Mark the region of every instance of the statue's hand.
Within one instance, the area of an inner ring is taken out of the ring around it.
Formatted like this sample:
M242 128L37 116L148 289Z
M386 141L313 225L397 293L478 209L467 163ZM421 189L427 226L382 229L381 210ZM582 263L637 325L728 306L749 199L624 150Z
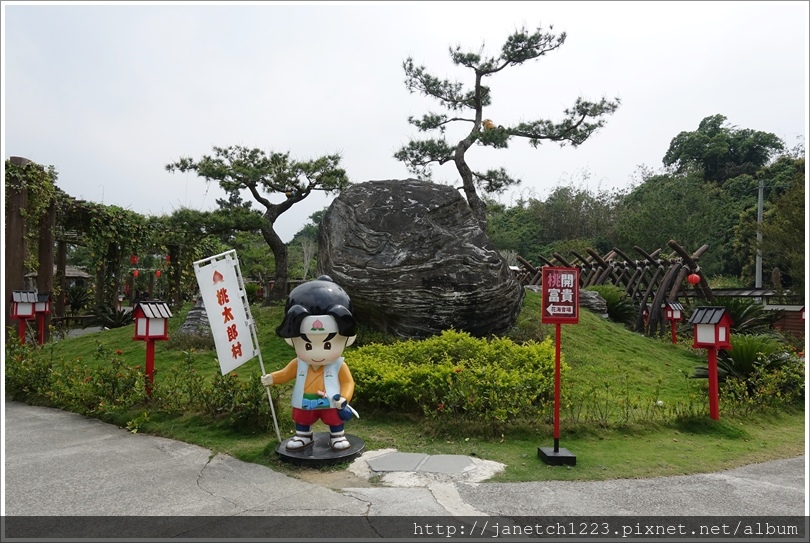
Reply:
M343 397L336 393L333 397L334 402L337 407L337 414L341 420L346 421L350 420L353 416L357 416L359 419L359 416L355 410L349 406L347 400Z
M266 374L261 377L261 382L263 386L270 386L274 384L272 375L270 374Z

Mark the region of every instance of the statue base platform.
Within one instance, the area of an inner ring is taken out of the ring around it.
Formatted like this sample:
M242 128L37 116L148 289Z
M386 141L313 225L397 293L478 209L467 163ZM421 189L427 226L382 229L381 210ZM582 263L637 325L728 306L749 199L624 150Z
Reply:
M325 432L314 433L314 440L313 444L301 450L290 451L285 447L292 437L284 440L276 447L276 452L282 461L294 464L315 467L350 461L361 455L364 450L365 444L361 438L350 434L344 434L351 446L343 450L333 450L330 446L330 432Z

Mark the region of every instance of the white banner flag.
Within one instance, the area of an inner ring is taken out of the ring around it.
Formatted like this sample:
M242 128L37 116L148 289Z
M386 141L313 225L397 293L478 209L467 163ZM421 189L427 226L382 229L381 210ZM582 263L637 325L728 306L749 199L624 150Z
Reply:
M215 342L220 367L223 375L229 372L258 355L258 349L254 344L246 292L244 290L235 250L194 262L194 270Z

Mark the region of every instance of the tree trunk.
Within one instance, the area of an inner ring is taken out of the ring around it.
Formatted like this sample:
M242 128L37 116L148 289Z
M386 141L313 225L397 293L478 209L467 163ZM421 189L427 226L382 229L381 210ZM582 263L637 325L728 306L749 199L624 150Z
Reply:
M51 295L51 304L53 305L54 291L54 248L55 244L54 233L56 221L56 206L52 200L50 205L40 218L39 223L38 260L37 290L40 294L47 293ZM41 323L44 329L40 331L40 336L44 342L48 342L50 338L49 329L51 322L51 313L44 315L42 321L37 320L37 327Z
M288 275L288 254L287 247L275 231L271 222L269 228L262 229L262 236L272 251L275 261L276 267L273 287L265 301L266 304L278 300L282 300L287 297Z
M5 315L7 319L11 316L12 296L12 291L26 289L25 276L26 270L24 264L27 254L27 245L25 237L28 227L25 212L28 206L28 190L22 187L22 179L10 178L10 183L13 187L10 194L6 193L4 255L5 283L6 294L5 305ZM9 160L14 164L23 166L29 163L28 159L12 156Z
M468 204L480 226L481 230L485 233L487 232L486 207L485 203L478 195L474 184L472 171L466 163L464 159L464 154L471 145L472 141L468 142L468 138L459 143L456 149L454 160L463 182L463 188Z

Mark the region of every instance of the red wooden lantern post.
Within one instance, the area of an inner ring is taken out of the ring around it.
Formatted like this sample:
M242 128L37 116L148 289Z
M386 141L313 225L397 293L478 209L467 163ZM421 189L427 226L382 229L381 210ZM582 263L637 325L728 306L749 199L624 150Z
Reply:
M683 307L681 304L674 302L665 303L662 308L665 310L666 319L670 321L671 325L671 339L673 344L677 344L677 337L676 332L677 322L683 320Z
M708 352L708 368L710 417L715 420L719 420L719 391L717 361L717 349L731 349L730 336L730 330L733 323L731 318L728 314L725 307L697 307L688 322L694 325L694 348L706 348Z
M172 315L168 306L165 302L152 300L154 301L140 301L133 309L133 317L135 324L135 335L132 340L146 340L146 371L147 379L146 388L147 394L151 396L152 388L154 381L154 341L159 340L168 340L168 320Z
M44 344L45 330L45 315L50 314L51 310L50 293L42 293L37 295L37 301L35 305L34 311L37 316L38 342L39 346Z
M12 297L11 318L20 319L19 336L21 345L25 343L26 320L34 317L36 304L38 300L37 291L12 291Z

